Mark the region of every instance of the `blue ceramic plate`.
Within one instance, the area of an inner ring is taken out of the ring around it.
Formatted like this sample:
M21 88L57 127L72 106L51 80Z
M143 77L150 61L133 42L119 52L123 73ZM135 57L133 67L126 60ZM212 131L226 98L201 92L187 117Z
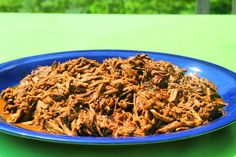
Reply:
M116 57L124 58L135 55L139 53L145 53L155 60L164 60L169 61L179 66L188 70L188 73L192 73L198 71L200 77L204 77L210 80L218 87L218 91L223 98L228 104L224 109L227 113L225 115L205 125L195 128L189 130L166 134L157 135L141 137L127 137L123 138L101 137L74 137L59 135L48 134L27 130L8 124L0 119L0 130L6 133L22 137L46 141L62 143L83 144L130 144L153 143L164 142L188 138L208 133L229 125L236 120L236 75L235 73L217 65L199 60L186 57L163 53L131 51L125 50L89 50L85 51L80 51L64 52L41 55L24 58L15 60L1 64L0 65L0 92L4 89L18 84L21 79L28 74L39 65L51 65L55 61L63 62L75 58L83 56L88 58L97 60L101 63L105 58Z

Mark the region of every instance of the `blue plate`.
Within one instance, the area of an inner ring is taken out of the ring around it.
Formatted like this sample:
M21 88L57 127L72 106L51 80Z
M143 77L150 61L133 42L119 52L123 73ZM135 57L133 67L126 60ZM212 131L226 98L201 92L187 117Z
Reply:
M4 89L18 84L21 79L31 72L31 70L35 68L39 65L51 65L54 61L58 61L62 62L83 56L88 58L97 60L101 63L105 58L118 57L125 58L131 56L133 56L139 53L145 53L155 60L164 60L169 61L179 66L188 70L188 73L193 73L198 71L200 77L204 77L210 80L218 87L218 91L223 98L228 104L224 109L227 113L225 115L209 123L209 124L188 130L173 133L149 136L141 137L126 137L122 138L102 137L75 137L42 133L20 128L7 123L0 119L0 131L17 136L39 140L62 143L83 144L123 144L130 144L153 143L164 142L188 138L208 133L217 130L230 124L236 120L236 75L235 73L217 65L199 60L181 56L169 54L152 52L121 50L87 50L83 51L77 51L53 53L23 58L0 64L0 92Z

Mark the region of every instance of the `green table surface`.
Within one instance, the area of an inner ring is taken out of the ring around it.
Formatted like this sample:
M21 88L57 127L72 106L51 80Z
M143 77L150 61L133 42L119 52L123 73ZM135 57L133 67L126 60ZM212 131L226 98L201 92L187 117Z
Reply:
M73 50L96 49L121 49L144 50L159 51L188 56L212 62L225 67L236 72L235 60L236 56L236 16L230 15L107 15L65 14L26 14L0 13L0 63L22 57L33 55L60 51ZM197 137L173 142L143 145L125 146L88 146L61 144L51 143L31 140L0 133L0 157L4 157L21 156L25 157L50 156L104 156L102 157L111 156L116 157L125 156L171 156L192 157L197 156L232 157L236 156L236 123L225 128L215 132Z

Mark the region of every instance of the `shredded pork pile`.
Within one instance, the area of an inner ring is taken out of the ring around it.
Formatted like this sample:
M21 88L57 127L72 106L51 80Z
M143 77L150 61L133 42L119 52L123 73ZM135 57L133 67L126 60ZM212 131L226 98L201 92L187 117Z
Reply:
M155 61L151 59L146 55L142 54L125 59L115 58L107 59L101 64L94 60L84 58L83 57L62 63L55 63L51 66L42 66L32 71L32 73L24 78L19 85L13 88L8 88L1 93L1 97L5 100L4 112L11 114L7 121L13 123L22 123L39 127L43 131L50 133L74 136L111 136L115 137L126 136L141 136L174 132L184 130L206 124L210 121L222 115L222 108L226 105L217 93L215 85L206 79L195 76L185 75L186 70L165 61Z

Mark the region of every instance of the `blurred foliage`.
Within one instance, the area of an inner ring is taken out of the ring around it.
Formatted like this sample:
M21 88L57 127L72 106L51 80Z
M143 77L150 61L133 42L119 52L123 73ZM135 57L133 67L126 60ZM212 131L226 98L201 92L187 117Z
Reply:
M211 0L211 13L219 14L230 13L231 13L232 6L231 2L233 1L230 0Z
M126 14L185 14L191 14L195 13L195 9L196 1L194 0L0 0L0 12L24 12L41 13L45 12L46 13L92 13L119 14L117 13ZM226 13L226 14L231 12L231 0L211 0L211 13L222 14Z

